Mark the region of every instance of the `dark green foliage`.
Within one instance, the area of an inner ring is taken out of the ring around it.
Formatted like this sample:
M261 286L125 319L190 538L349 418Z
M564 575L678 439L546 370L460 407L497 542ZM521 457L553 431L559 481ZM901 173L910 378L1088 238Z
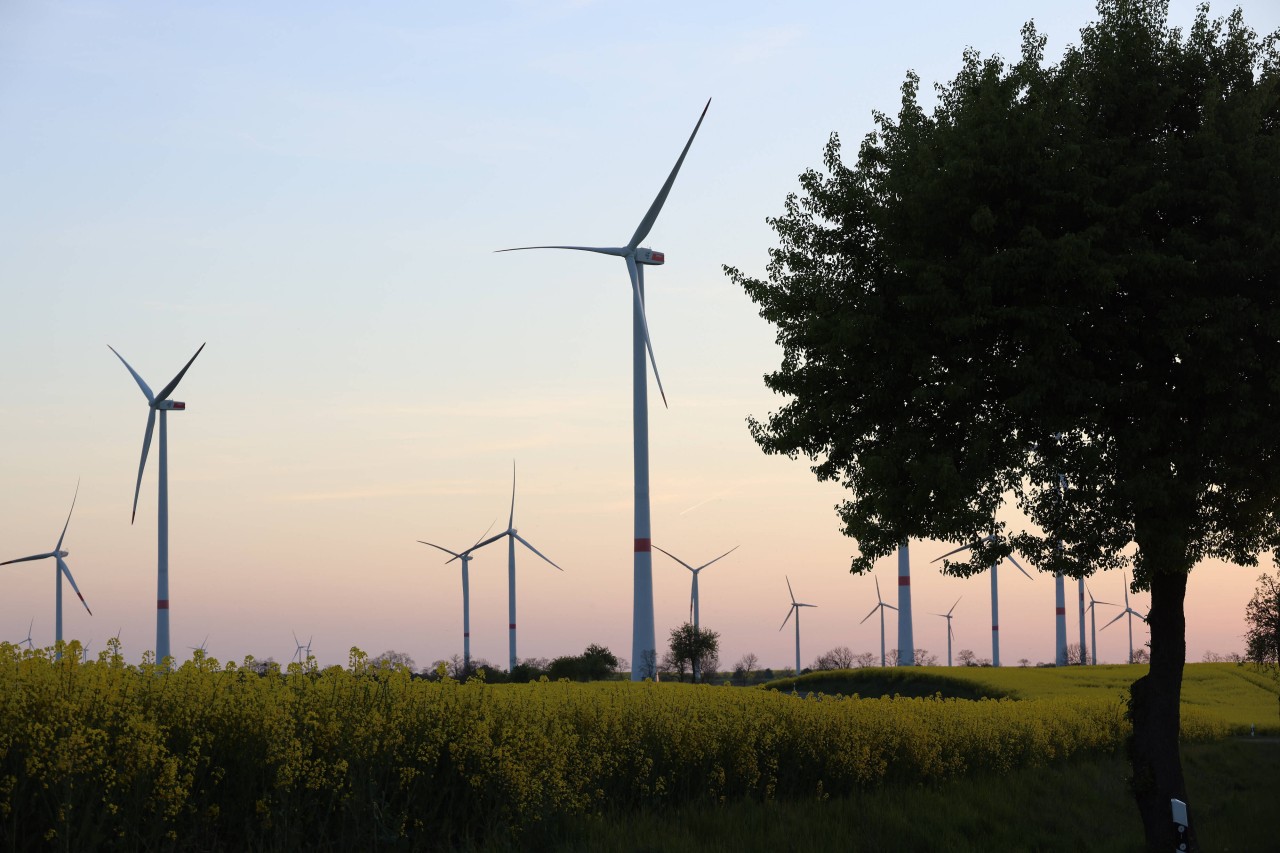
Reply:
M617 669L618 661L608 648L595 644L588 646L582 655L558 657L552 660L547 674L552 679L564 678L575 681L584 681L605 680L611 677Z
M671 630L669 652L666 658L682 682L685 670L692 671L695 680L699 680L702 673L713 673L718 665L718 633L704 628L697 628L690 622Z
M945 571L969 576L1016 548L1042 570L1077 576L1133 563L1135 587L1151 590L1151 670L1132 689L1134 789L1152 849L1172 846L1168 802L1186 794L1177 755L1178 694L1185 654L1186 573L1205 557L1256 566L1258 554L1280 548L1280 249L1280 33L1258 38L1238 11L1214 21L1203 6L1186 34L1168 25L1166 0L1099 0L1099 17L1054 66L1043 62L1044 39L1027 23L1020 58L1011 65L968 49L956 79L942 86L931 114L919 105L917 76L907 75L897 120L881 113L850 167L834 134L826 147L824 174L809 169L773 224L779 239L763 281L726 269L777 328L784 362L765 382L788 401L765 421L750 420L752 435L766 452L808 457L819 479L840 481L851 493L839 509L846 533L859 542L851 569L862 573L910 537L966 542L1000 533ZM1030 524L1008 534L994 515L1010 496Z

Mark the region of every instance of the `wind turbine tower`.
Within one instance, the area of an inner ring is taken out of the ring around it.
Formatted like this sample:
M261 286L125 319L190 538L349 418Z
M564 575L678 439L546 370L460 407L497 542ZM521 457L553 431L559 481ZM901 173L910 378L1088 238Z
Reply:
M509 615L509 672L513 672L517 664L517 647L515 557L515 543L518 541L543 560L559 570L564 570L540 552L517 532L514 526L515 478L515 464L513 460L513 485L509 524L507 529L474 545L467 553L477 550L504 537L508 538Z
M952 643L954 634L952 627L953 610L957 606L961 596L945 614L934 614L947 620L947 666L952 667Z
M787 585L791 602L791 606L786 617L779 630L781 631L794 613L795 617L795 673L798 677L801 673L800 628L800 607L816 607L817 605L796 602L788 577L787 578Z
M78 482L76 491L63 529L53 551L5 561L1 565L7 565L22 562L53 558L55 562L56 594L55 599L55 659L60 660L62 656L63 640L63 592L62 579L64 575L71 584L73 589L88 613L92 614L71 573L63 558L69 556L69 552L62 550L63 543L78 494ZM31 648L30 625L26 642Z
M898 629L898 665L909 666L914 665L914 645L911 602L910 570L909 548L905 539L899 546L898 555L898 610L899 614Z
M651 230L666 200L710 104L709 99L692 133L668 177L628 243L620 247L594 247L571 245L547 245L519 247L500 251L532 249L562 249L591 252L623 258L627 267L633 292L632 353L633 413L634 519L632 681L638 681L655 674L657 648L655 634L652 569L649 473L649 456L646 352L665 406L666 400L656 365L645 312L644 289L644 267L650 265L662 265L665 261L664 253L639 246Z
M421 540L417 540L422 544L430 546L451 555L453 559L461 559L461 577L463 601L463 620L464 670L469 674L471 657L470 648L469 588L469 563L473 556L471 552L488 533L488 528L471 548L459 553L435 544Z
M886 666L887 662L885 636L884 609L890 609L899 610L896 606L884 602L881 598L877 578L875 582L876 586L877 604L864 618L859 624L863 623L878 611L880 612L880 627L882 668Z
M699 588L698 583L699 575L701 571L736 550L738 545L712 560L695 568L664 549L654 545L655 549L665 554L687 569L692 573L692 581L690 607L690 618L696 633L700 630ZM693 677L695 682L700 681L701 674L700 669L700 660L693 660Z
M999 614L998 591L998 568L1001 561L996 561L990 568L992 628L992 666L1000 667ZM979 543L975 542L955 549L937 558L933 562L937 562L955 554L971 549ZM1011 554L1007 559L1025 576L1030 580L1031 576ZM979 541L992 541L996 535L992 534Z
M1129 586L1127 582L1127 578L1122 573L1122 578L1124 578L1124 588L1125 602L1124 609L1112 620L1105 625L1103 629L1104 630L1124 616L1128 615L1128 632L1129 648L1128 663L1134 663L1134 658L1132 628L1132 617L1137 616L1141 621L1146 622L1146 618L1131 607L1129 601Z
M1089 590L1089 604L1088 608L1089 612L1092 636L1091 653L1092 651L1092 664L1097 666L1097 638L1096 615L1096 605L1101 604L1111 606L1119 606L1112 603L1094 599Z
M159 412L157 563L157 601L156 664L163 665L166 658L170 657L169 578L168 544L168 513L167 412L172 411L185 411L186 403L168 399L203 348L203 343L177 375L155 395L142 378L113 347L108 346L130 373L147 399L149 411L136 483L131 522L135 520L142 478L157 418Z

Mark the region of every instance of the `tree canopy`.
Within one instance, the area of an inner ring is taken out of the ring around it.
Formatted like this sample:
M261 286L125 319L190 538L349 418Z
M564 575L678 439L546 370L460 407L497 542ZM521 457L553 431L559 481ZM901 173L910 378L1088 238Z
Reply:
M880 112L850 165L835 134L826 145L823 171L808 170L772 225L778 236L764 280L726 269L777 329L783 364L764 381L786 401L765 420L749 419L752 435L766 452L807 457L818 479L840 481L850 495L838 508L845 532L859 544L850 570L862 573L910 537L969 542L997 532L947 571L972 575L1017 548L1041 570L1079 576L1132 563L1135 587L1151 589L1152 673L1133 688L1135 788L1152 847L1168 841L1168 796L1185 793L1177 760L1177 698L1185 656L1186 573L1207 556L1251 566L1280 540L1280 250L1280 34L1258 37L1237 11L1215 20L1203 5L1187 32L1171 26L1163 0L1100 0L1097 20L1051 65L1033 22L1023 26L1021 56L1011 63L967 49L955 79L937 86L931 109L922 104L918 76L908 74L896 118ZM995 512L1010 501L1027 521L1014 531Z

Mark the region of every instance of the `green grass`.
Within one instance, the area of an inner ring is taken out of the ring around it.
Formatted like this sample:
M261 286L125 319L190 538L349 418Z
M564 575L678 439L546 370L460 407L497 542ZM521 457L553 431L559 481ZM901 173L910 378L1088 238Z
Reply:
M1127 697L1129 685L1148 671L1146 664L1055 667L935 667L871 668L822 672L769 682L765 687L788 691L869 696L894 695L927 696L939 693L946 697L973 698L1006 696L1018 699L1095 695L1121 700ZM1248 733L1250 725L1256 725L1258 734L1280 734L1280 685L1267 675L1255 671L1252 666L1229 663L1191 663L1185 667L1182 694L1183 707L1220 718L1240 733Z
M1122 757L1088 757L1050 767L979 776L938 786L888 787L841 799L689 806L668 811L608 815L583 821L571 837L548 843L542 849L567 853L742 853L796 849L808 851L1059 851L1139 851L1143 848L1140 823L1125 781L1128 769ZM1274 822L1276 779L1280 777L1280 741L1233 739L1223 742L1187 745L1182 748L1193 821L1205 850L1262 851L1277 849ZM496 853L510 849L493 845L482 850Z

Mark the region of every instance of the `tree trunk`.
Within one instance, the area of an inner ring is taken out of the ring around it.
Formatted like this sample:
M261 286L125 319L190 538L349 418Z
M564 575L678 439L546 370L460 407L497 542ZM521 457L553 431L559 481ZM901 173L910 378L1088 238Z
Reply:
M1171 811L1171 799L1187 800L1178 742L1180 725L1180 691L1186 655L1184 601L1188 575L1178 570L1164 571L1157 569L1151 573L1151 610L1148 618L1151 636L1150 672L1132 684L1129 715L1134 730L1127 746L1132 770L1131 787L1143 822L1147 849L1164 853L1176 850L1178 842ZM1189 830L1189 850L1200 850L1193 830Z

